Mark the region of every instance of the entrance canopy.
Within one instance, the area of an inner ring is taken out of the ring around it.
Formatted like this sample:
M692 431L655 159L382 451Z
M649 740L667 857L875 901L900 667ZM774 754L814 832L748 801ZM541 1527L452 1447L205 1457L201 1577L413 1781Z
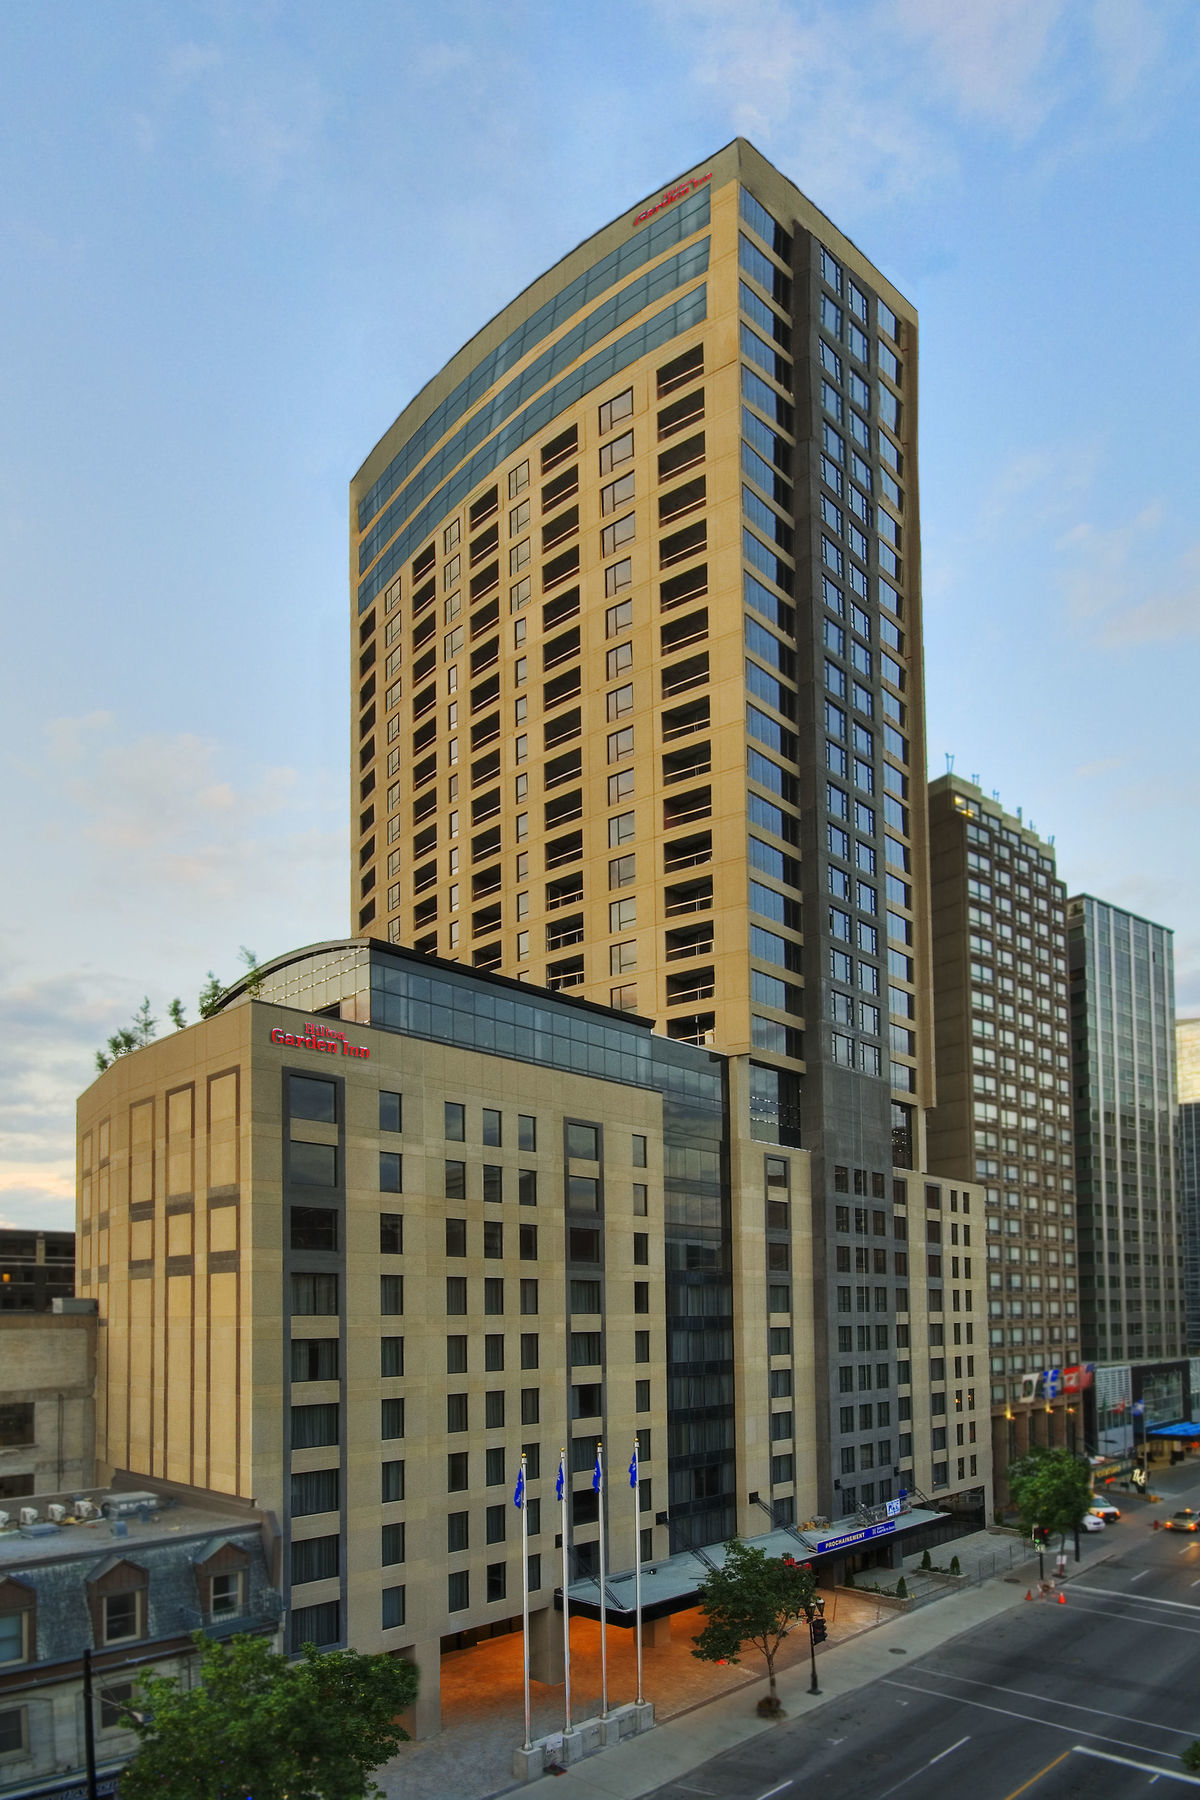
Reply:
M1164 1426L1152 1427L1147 1434L1156 1438L1178 1440L1191 1439L1200 1440L1200 1422L1186 1421Z
M914 1509L872 1525L864 1525L857 1515L835 1521L829 1526L802 1532L779 1528L745 1542L770 1557L793 1556L797 1561L813 1564L815 1571L875 1541L906 1534L947 1516L936 1510ZM642 1565L642 1615L646 1622L695 1606L700 1585L712 1570L724 1566L726 1546L723 1542ZM606 1619L615 1626L631 1628L635 1625L635 1578L632 1569L618 1573L608 1572L605 1585ZM600 1608L599 1576L573 1581L568 1589L572 1614L598 1619ZM555 1597L561 1610L561 1591Z

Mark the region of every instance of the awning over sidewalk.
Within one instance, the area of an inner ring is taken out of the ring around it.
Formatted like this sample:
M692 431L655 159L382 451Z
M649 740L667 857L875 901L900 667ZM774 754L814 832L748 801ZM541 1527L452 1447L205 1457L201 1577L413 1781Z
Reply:
M1157 1438L1178 1440L1189 1439L1200 1440L1200 1422L1191 1421L1162 1426L1152 1427L1146 1435Z
M770 1557L791 1556L800 1562L811 1562L817 1570L866 1544L887 1537L902 1536L947 1515L937 1511L916 1508L868 1526L855 1516L835 1521L828 1527L802 1532L779 1528L745 1542ZM712 1569L724 1566L726 1544L713 1544L696 1551L680 1552L642 1567L642 1618L648 1622L694 1606L699 1588ZM607 1620L618 1627L631 1628L635 1625L635 1578L632 1570L606 1574L605 1600ZM598 1619L600 1614L599 1577L590 1577L571 1583L568 1591L572 1614ZM561 1589L554 1597L561 1611Z

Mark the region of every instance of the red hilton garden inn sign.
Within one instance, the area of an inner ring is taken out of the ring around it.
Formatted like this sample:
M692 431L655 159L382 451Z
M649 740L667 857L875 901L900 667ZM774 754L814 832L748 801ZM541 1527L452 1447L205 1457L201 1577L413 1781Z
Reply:
M306 1021L300 1033L287 1032L281 1027L272 1028L269 1040L274 1044L296 1048L302 1048L326 1054L346 1056L366 1060L370 1054L369 1046L348 1044L344 1031L323 1024Z
M636 215L633 222L635 226L648 220L667 207L686 197L710 181L712 176L710 171L698 177L690 178L677 186L666 191L661 199L655 204Z

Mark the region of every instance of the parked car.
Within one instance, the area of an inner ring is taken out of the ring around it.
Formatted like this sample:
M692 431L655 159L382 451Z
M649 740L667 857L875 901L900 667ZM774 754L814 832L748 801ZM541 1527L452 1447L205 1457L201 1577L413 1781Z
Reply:
M1087 1532L1096 1532L1106 1529L1105 1520L1093 1512L1087 1512L1081 1522L1083 1530Z
M1119 1508L1109 1502L1097 1501L1088 1509L1090 1513L1104 1520L1106 1524L1118 1521L1121 1516Z
M1164 1521L1164 1529L1194 1533L1200 1531L1200 1515L1188 1507L1173 1513L1170 1518Z

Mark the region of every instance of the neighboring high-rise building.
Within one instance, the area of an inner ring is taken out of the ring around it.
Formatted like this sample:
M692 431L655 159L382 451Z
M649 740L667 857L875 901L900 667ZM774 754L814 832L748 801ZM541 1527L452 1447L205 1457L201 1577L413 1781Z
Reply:
M947 773L929 787L937 1102L928 1124L930 1169L968 1172L985 1185L990 1384L994 1461L998 1481L1009 1459L1040 1443L1083 1447L1076 1237L1065 889L1057 877L1053 847L969 780Z
M1176 1057L1179 1134L1179 1186L1182 1226L1186 1347L1193 1353L1200 1351L1200 1018L1188 1018L1176 1022Z
M829 1471L812 1453L824 1396L813 1380L813 1212L807 1151L754 1142L744 1130L747 1062L655 1035L636 1017L361 939L284 955L239 986L211 1018L116 1060L79 1101L80 1292L99 1302L96 1445L100 1468L253 1500L278 1522L288 1641L409 1653L421 1664L420 1730L438 1725L440 1655L520 1625L520 1519L511 1502L521 1451L527 1456L533 1676L560 1681L558 1448L567 1446L571 1610L596 1616L599 1504L592 1480L598 1438L608 1447L609 1610L627 1625L635 1527L625 1469L640 1437L639 1554L655 1564L658 1614L692 1606L702 1564L691 1553L738 1534L797 1551L832 1579L945 1529L912 1496L987 1485L988 1443L976 1441L971 1343L984 1341L983 1286L962 1287L956 1222L981 1213L979 1188L927 1186L892 1204L873 1199L866 1170L837 1168L838 1229L850 1242L832 1301L847 1338L835 1385L855 1449L832 1524L821 1499ZM882 1306L894 1257L901 1257L901 1319ZM892 1485L909 1489L910 1504L892 1516Z
M822 1508L882 1499L911 1476L869 1405L847 1406L842 1385L869 1340L872 1405L898 1418L907 1284L907 1171L922 1171L932 1069L917 459L917 321L913 309L847 238L748 144L739 139L575 249L490 321L408 405L352 481L354 925L391 941L644 1015L666 1036L748 1059L738 1127L766 1142L810 1151L813 1193L815 1454ZM973 1452L938 1460L939 1487L979 1491L984 1466ZM957 1277L959 1351L981 1285L983 1268Z
M1088 895L1070 898L1067 909L1075 1099L1075 1139L1084 1358L1113 1363L1135 1363L1180 1357L1185 1343L1181 1219L1177 1181L1173 932Z

